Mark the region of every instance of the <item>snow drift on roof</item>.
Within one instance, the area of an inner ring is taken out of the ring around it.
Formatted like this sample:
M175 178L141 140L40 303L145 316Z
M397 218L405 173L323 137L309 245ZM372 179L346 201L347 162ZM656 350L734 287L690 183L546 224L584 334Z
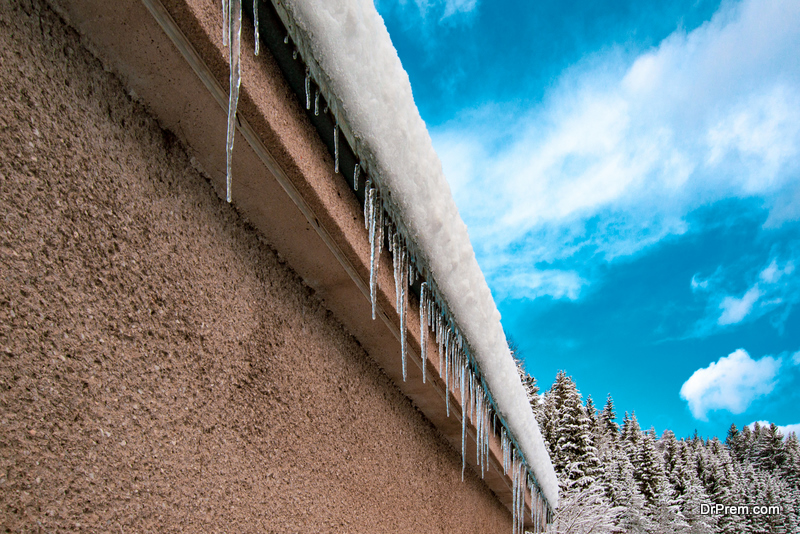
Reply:
M391 194L393 209L402 220L410 239L415 242L452 314L469 343L500 413L505 419L549 503L555 509L558 498L558 484L551 462L507 345L498 310L474 254L465 224L461 219L428 132L415 104L408 76L402 66L384 23L371 0L342 0L319 2L284 0L284 5L311 48L311 53L323 72L326 84L336 96L339 119L348 124L355 138L355 150L369 165L369 170Z

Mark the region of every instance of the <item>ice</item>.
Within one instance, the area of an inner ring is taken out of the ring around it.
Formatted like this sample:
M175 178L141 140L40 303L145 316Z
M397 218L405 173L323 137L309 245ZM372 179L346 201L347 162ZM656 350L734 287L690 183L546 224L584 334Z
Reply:
M400 320L401 352L403 380L407 380L407 341L406 324L407 302L408 272L408 251L398 232L394 231L392 237L393 268L396 296L396 307Z
M353 183L354 190L357 191L358 189L358 179L360 175L360 163L356 163L355 166L354 170Z
M311 76L309 67L306 67L305 84L306 109L310 111L311 105Z
M366 207L368 214L367 221L370 246L370 279L369 283L372 314L372 319L376 319L376 283L377 277L376 266L376 248L375 244L376 232L376 209L375 209L377 190L371 187L368 191L366 201Z
M226 198L229 204L232 200L232 160L235 135L236 121L241 75L240 51L241 47L241 25L242 17L241 0L224 0L223 5L226 9L224 18L229 24L223 42L228 42L230 75L229 80L229 102L227 124L226 157Z
M449 371L450 365L450 353L451 343L450 336L451 334L449 328L445 332L444 354L445 358L444 372L444 376L446 395L446 408L447 418L450 414L450 379L449 381L450 375Z
M334 170L338 175L339 171L339 125L338 118L334 126L334 152L335 166Z
M467 417L467 402L465 390L465 378L467 371L467 365L465 361L461 369L461 374L460 378L461 386L462 410L461 416L462 428L462 448L461 452L462 456L462 482L464 479L464 475L466 464L466 439Z
M315 91L314 104L314 110L315 116L319 116L319 107L320 91L318 87Z
M255 40L255 45L254 54L258 57L260 50L260 42L259 21L259 17L258 0L254 0L253 3L254 30Z
M222 0L223 23L222 30L222 40L223 46L228 46L229 19L229 9L228 0Z
M419 318L420 326L420 341L422 369L422 378L423 384L426 383L427 339L428 326L427 321L426 314L428 306L427 286L427 282L422 282L420 292L420 314ZM354 179L357 188L357 175ZM358 169L358 164L356 164L356 169ZM462 376L462 384L463 382L463 374Z
M469 357L470 375L479 371L479 380L488 390L476 394L477 423L483 428L478 441L484 470L488 453L489 422L496 414L509 434L509 447L522 472L529 470L550 506L558 506L558 483L540 432L508 348L499 313L473 252L466 226L461 219L425 125L415 105L408 77L403 69L384 24L372 0L341 0L334 2L309 2L301 0L285 0L283 4L294 24L292 39L314 58L324 79L318 81L331 89L329 106L354 135L350 140L363 169L369 169L369 178L381 194L381 202L391 221L404 230L392 232L393 256L404 255L404 261L395 260L398 312L406 307L408 284L418 271L425 274L433 310L430 316L440 353L440 367L450 378L453 373L441 360L450 357L450 335L459 338L457 354L464 350ZM406 355L404 310L401 314L401 351ZM338 125L333 143L338 146Z

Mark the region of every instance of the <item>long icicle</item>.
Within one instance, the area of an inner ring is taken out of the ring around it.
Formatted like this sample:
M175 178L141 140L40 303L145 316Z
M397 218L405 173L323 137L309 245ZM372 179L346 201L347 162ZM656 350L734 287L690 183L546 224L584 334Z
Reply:
M259 21L259 17L258 0L254 0L253 3L254 27L255 44L254 55L258 57L260 50L260 40Z
M354 190L358 192L358 181L360 174L360 163L356 163L355 166L354 171L353 182Z
M420 352L422 367L422 381L424 385L426 382L426 377L427 341L426 339L427 335L426 313L427 303L427 282L422 282L420 290L420 315L419 319L420 325Z
M307 65L306 70L304 84L305 89L306 105L306 110L311 110L311 76L310 69Z
M467 372L467 365L464 361L461 371L460 381L461 383L461 397L462 403L461 407L462 429L462 481L463 483L466 461L466 440L467 418L467 412L468 414L465 387L465 376Z
M227 0L227 18L228 26L229 58L230 77L229 82L229 99L226 148L226 199L229 204L232 200L232 164L233 148L235 136L236 118L241 78L241 64L240 60L241 38L241 23L242 17L241 0Z
M408 253L405 244L401 246L401 274L400 272L401 294L400 299L401 303L400 314L401 352L403 380L405 381L407 377L407 350L406 327L405 322L407 304L406 299L407 299L408 273Z
M369 280L372 317L373 321L376 317L376 283L377 279L376 264L376 227L378 222L376 214L377 192L376 188L371 188L368 193L367 203L368 207L367 209L369 214L368 225L370 249L370 280Z
M445 335L445 362L444 371L445 375L444 377L446 389L446 406L447 418L450 414L450 376L449 372L450 364L450 339L451 331L448 326Z

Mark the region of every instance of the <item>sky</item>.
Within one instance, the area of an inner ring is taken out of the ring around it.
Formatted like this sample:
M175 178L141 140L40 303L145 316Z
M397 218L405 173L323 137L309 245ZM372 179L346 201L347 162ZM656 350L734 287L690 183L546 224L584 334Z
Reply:
M725 436L729 426L768 421L800 434L800 51L800 3L795 0L689 1L631 0L376 0L411 84L477 256L499 308L505 333L519 348L528 370L546 390L560 369L573 377L582 393L601 407L611 393L619 417L634 410L642 428L674 431L677 436Z

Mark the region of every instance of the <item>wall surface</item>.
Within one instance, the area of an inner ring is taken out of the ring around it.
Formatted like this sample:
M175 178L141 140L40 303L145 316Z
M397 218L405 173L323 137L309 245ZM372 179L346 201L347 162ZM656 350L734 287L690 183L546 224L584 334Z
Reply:
M40 0L0 0L0 528L5 531L210 532L510 532L510 514L469 469L461 483L461 457L410 403L286 264L231 207L220 200L180 146L81 44L79 37Z

